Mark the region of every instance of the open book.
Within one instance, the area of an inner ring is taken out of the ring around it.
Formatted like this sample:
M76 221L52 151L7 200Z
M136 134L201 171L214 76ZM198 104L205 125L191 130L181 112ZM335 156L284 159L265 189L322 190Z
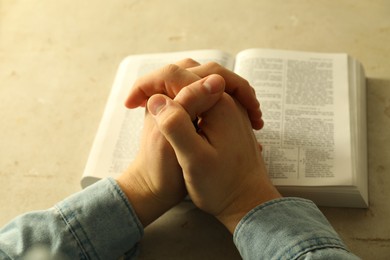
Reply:
M124 59L119 68L81 181L82 187L86 187L101 178L118 175L128 166L137 153L143 124L144 107L130 110L124 107L124 102L135 80L140 76L164 65L189 57L201 63L215 61L237 73L248 80L255 89L260 102L265 124L263 129L254 133L263 147L263 154L268 172L273 182L284 196L295 196L311 199L319 206L352 207L368 207L367 172L365 78L363 69L359 62L345 54L331 54L259 49L249 49L238 53L235 57L219 50L207 50L139 55L130 56Z

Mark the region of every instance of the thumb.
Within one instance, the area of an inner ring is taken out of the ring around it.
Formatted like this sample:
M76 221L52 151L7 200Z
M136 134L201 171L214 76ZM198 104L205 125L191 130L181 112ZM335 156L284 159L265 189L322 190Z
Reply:
M203 79L197 81L183 88L173 100L166 96L160 94L154 95L148 100L147 107L151 114L155 116L158 128L172 146L180 163L184 163L185 158L206 152L207 146L206 138L198 134L193 124L193 120L198 116L212 108L219 100L224 92L225 86L225 81L220 75L211 75ZM185 165L181 164L182 168Z
M214 74L207 77L197 81L180 90L180 91L174 99L174 101L178 102L188 113L191 119L194 120L198 116L207 111L217 103L221 97L225 89L225 81L220 75Z
M206 146L205 140L197 133L190 116L184 108L178 103L166 96L161 94L156 94L149 98L147 105L148 111L154 116L157 126L160 131L171 145L174 150L180 165L182 166L186 166L187 158L191 157L196 152L206 149L205 144ZM200 149L194 149L196 147Z

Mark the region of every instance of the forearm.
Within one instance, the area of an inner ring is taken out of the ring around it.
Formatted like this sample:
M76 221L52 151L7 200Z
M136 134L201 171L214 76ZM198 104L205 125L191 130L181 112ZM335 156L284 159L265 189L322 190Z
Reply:
M53 254L57 257L63 259L79 259L81 255L88 259L108 259L117 258L128 252L134 253L138 242L143 234L143 229L123 193L113 179L105 179L70 197L59 203L55 207L48 210L28 213L17 218L0 230L0 259L18 259L31 253L35 250Z
M319 210L311 201L295 198L284 198L270 201L257 207L248 213L238 225L234 234L234 241L241 254L244 259L261 259L265 258L282 259L358 259L358 257L350 253L337 234L323 215Z

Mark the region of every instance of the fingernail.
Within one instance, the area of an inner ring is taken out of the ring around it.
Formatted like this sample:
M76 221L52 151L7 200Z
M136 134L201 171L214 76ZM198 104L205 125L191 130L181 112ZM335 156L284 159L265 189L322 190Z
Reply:
M224 87L223 81L217 76L215 75L210 75L203 83L203 87L211 94L213 94L221 91Z
M160 96L152 96L149 100L148 105L148 109L151 114L155 116L163 109L166 104L166 100L164 97Z

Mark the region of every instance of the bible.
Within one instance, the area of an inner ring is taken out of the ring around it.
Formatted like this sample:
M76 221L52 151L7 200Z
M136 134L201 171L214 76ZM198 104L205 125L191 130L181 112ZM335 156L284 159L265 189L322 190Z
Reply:
M124 107L124 102L133 84L138 77L165 65L186 58L191 58L201 63L214 61L231 70L248 80L253 88L260 103L265 124L263 129L254 132L263 149L262 154L271 180L283 196L292 196L310 199L320 206L368 208L366 104L366 82L363 67L357 60L346 54L340 53L323 53L262 49L246 49L234 56L219 50L201 50L165 53L133 55L126 57L121 63L117 72L81 181L83 188L105 177L116 176L125 170L137 153L143 124L144 108L128 109Z

